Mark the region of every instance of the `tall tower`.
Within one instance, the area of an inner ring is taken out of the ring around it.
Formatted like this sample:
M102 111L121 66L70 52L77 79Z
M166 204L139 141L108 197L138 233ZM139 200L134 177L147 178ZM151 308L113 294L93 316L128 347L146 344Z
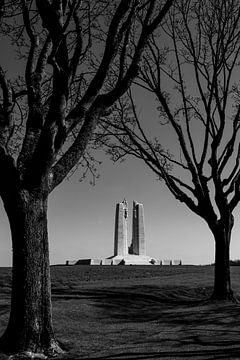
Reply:
M124 198L124 201L116 205L115 222L115 227L114 248L114 256L120 255L123 256L127 255L128 251L127 240L127 227L128 209L128 205L126 200Z
M145 256L146 254L145 230L144 227L144 216L143 205L138 203L134 201L133 203L133 207L132 228L132 253L136 255L141 255Z

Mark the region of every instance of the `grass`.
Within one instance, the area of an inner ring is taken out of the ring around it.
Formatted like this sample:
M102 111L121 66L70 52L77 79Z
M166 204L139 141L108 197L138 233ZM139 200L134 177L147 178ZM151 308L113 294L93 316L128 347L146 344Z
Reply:
M240 359L240 305L229 303L212 303L205 301L211 294L213 279L213 267L209 266L200 267L196 266L163 267L157 266L74 266L68 267L55 265L52 269L52 282L54 325L56 336L68 351L64 356L64 359L82 360L87 359L130 360L151 359ZM6 327L9 311L10 289L10 269L0 269L0 286L2 295L0 301L0 332ZM240 267L232 267L232 286L236 294L240 295Z

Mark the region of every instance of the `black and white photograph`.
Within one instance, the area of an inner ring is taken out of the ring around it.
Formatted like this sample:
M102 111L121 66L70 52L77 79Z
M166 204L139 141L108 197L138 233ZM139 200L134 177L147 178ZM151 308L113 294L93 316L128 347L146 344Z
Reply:
M240 360L240 12L240 0L0 0L0 360L36 359L77 360L216 360Z

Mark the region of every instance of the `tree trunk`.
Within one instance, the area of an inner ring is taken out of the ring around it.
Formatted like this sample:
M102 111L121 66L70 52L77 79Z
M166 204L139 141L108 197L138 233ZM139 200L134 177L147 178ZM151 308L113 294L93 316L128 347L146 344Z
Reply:
M212 299L219 300L234 300L233 293L231 288L230 271L230 248L231 232L233 225L233 217L231 217L226 221L219 221L218 225L214 231L215 243L215 267L214 290L212 295Z
M12 285L11 311L8 326L0 341L0 347L6 351L12 353L24 352L26 355L33 356L33 353L39 353L48 355L56 352L60 352L60 348L54 337L52 322L51 291L49 257L47 223L47 195L43 195L42 191L29 192L25 190L20 190L16 193L13 193L4 199L4 205L9 219L12 236L13 252Z

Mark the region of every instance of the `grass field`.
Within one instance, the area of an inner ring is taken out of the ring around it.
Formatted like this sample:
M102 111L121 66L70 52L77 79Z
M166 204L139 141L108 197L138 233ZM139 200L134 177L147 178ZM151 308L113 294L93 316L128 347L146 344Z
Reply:
M219 304L206 301L211 293L214 267L208 266L187 266L171 267L149 266L55 266L51 268L52 278L53 307L55 332L58 339L68 351L63 359L94 359L120 360L127 359L135 360L146 359L240 359L240 304L226 303ZM0 305L0 331L3 331L7 323L10 301L10 284L11 278L10 269L0 268L0 286L1 290ZM236 294L240 295L240 267L231 267L232 285ZM0 355L0 359L6 359L5 355Z

